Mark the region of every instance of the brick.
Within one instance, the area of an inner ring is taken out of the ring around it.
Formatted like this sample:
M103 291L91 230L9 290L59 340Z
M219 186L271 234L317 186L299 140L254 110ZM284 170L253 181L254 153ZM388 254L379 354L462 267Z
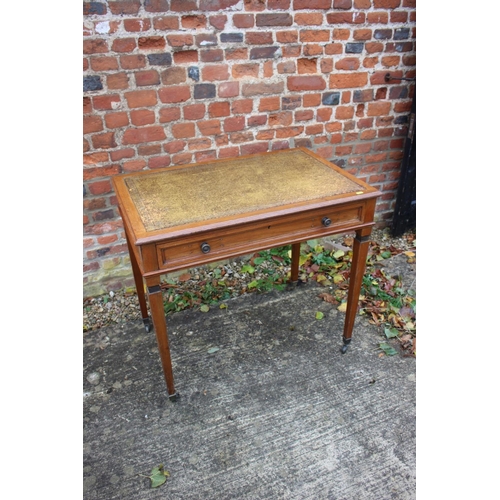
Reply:
M129 108L135 108L153 106L157 104L157 98L155 90L140 90L138 91L133 91L125 93L125 97L127 101Z
M261 11L265 10L266 6L266 0L244 0L245 8L245 10L250 11Z
M156 156L148 159L148 166L150 169L163 168L170 166L171 160L170 156Z
M175 165L180 165L192 163L192 159L193 157L192 153L180 153L173 156L172 157L172 164Z
M374 31L374 38L378 40L387 40L392 38L392 29L377 29L375 30Z
M370 83L373 85L387 85L387 82L385 80L385 76L388 72L392 77L402 77L403 75L402 71L389 71L385 70L387 71L377 71L370 76Z
M299 34L300 41L303 43L312 42L321 42L330 41L331 34L331 30L301 30Z
M291 76L287 78L287 86L288 90L295 91L322 90L326 88L326 83L323 77L318 75L313 76Z
M297 13L294 17L295 23L301 26L308 26L321 25L323 22L323 13Z
M370 42L365 44L365 48L366 52L370 54L374 53L381 52L383 51L384 47L383 43L379 42Z
M194 39L192 35L188 34L180 34L178 35L167 35L166 38L169 45L176 48L181 47L192 45L194 43Z
M241 155L247 155L267 152L268 150L268 146L267 142L261 142L259 143L255 143L243 145L240 147L241 153Z
M139 49L144 50L154 50L163 49L166 44L165 38L162 36L152 36L150 37L140 37L138 40L138 45Z
M371 0L354 0L354 7L357 9L370 9L371 7Z
M224 57L224 51L221 49L206 49L208 50L204 50L200 51L201 61L204 62L216 62L223 61Z
M394 30L394 40L404 40L409 38L410 36L410 29L408 28L399 28Z
M97 181L89 184L88 186L89 190L92 195L99 195L108 193L112 191L111 182L108 180L100 180L102 181Z
M106 79L107 86L109 90L122 90L128 88L128 75L125 73L116 73L118 74L108 75Z
M400 6L401 0L372 0L374 8L387 9L392 9L396 8Z
M117 15L136 15L139 11L141 5L140 0L129 0L113 1L109 0L108 3L109 8L112 14Z
M107 152L96 152L98 153L83 154L83 165L93 165L97 163L106 163L109 156ZM95 177L99 176L94 173L96 172L105 171L105 167L100 167L98 168L85 168L83 171L83 180L88 180ZM100 176L106 176L106 174L104 174Z
M282 97L281 102L281 108L284 110L293 110L301 106L302 104L302 96L298 95L299 96L286 97ZM303 97L305 98L307 95Z
M297 62L297 66L298 72L299 74L316 73L317 71L317 60L318 59L315 58L311 59L298 59Z
M280 97L276 96L277 97L269 97L261 98L259 102L259 112L279 110L281 102Z
M188 69L188 77L197 82L199 81L200 77L199 67L195 66L190 66Z
M97 72L104 71L111 71L118 70L119 68L117 59L114 57L105 56L103 57L92 57L90 60L90 66L92 70Z
M267 122L267 115L252 115L254 116L249 116L247 120L247 124L249 127L252 126L262 126L266 124Z
M141 54L135 54L133 55L124 55L120 56L120 62L122 69L138 69L146 67L146 59L145 55Z
M371 89L366 89L364 90L355 90L353 94L353 102L365 102L372 101L373 99L373 90Z
M353 118L354 114L354 107L352 106L337 106L336 111L335 118L338 119L342 120L349 119Z
M221 127L220 120L212 119L214 120L198 121L197 125L201 134L205 136L212 135L217 135L221 133Z
M186 68L182 67L172 67L165 70L161 73L161 80L164 85L177 85L186 82L187 78L186 77Z
M327 22L330 24L364 24L366 19L366 14L362 12L335 12L327 14Z
M85 54L104 53L108 52L108 45L106 40L102 39L97 39L93 40L83 40L83 53Z
M93 109L98 110L108 110L115 109L116 104L120 103L120 96L116 94L108 94L106 95L94 96L92 100L93 104Z
M291 111L285 111L269 115L268 124L270 127L275 126L287 126L292 124L293 120L293 115Z
M254 27L254 16L251 14L234 14L233 17L233 22L234 26L241 29Z
M398 66L400 62L401 57L399 56L385 56L387 57L382 57L381 61L383 66L386 67L391 67Z
M103 87L100 76L94 75L90 76L84 76L83 79L83 91L85 92L92 91L101 90L104 88Z
M153 26L155 30L160 31L166 31L175 30L179 29L179 20L177 16L163 16L159 17L153 17Z
M286 62L278 63L277 68L279 74L292 74L296 72L296 66L294 61L284 61Z
M219 85L219 97L224 98L234 97L239 95L239 82L224 82L220 84Z
M394 24L400 24L407 23L408 21L408 13L404 11L394 11L390 13L390 22Z
M333 108L318 108L316 112L316 118L318 122L326 122L330 121L333 112Z
M111 47L112 51L122 53L132 52L136 47L136 42L135 38L120 38L114 40Z
M282 26L290 26L294 23L292 17L289 13L268 13L264 14L256 14L256 27Z
M273 43L273 32L269 30L264 32L247 32L245 36L245 40L246 44L255 45L264 45Z
M136 126L141 126L153 124L155 121L155 115L154 111L150 110L135 110L130 112L130 116L132 124Z
M364 72L355 72L357 73L334 74L330 75L330 88L348 88L361 87L367 84L368 80L368 73Z
M350 43L346 43L345 50L346 53L358 53L356 54L362 53L364 47L364 43L360 42L354 42Z
M276 46L270 46L268 47L255 47L251 48L250 53L250 59L253 60L257 59L274 58L280 48Z
M280 31L276 32L276 38L277 42L284 44L293 43L297 43L299 34L297 30L291 30L289 31Z
M343 45L340 43L331 43L333 44L329 44L325 45L325 54L330 55L335 55L342 54L343 52Z
M128 126L129 122L128 116L126 112L117 112L115 113L110 113L106 114L105 119L106 126L109 128L118 128Z
M230 117L225 119L224 122L223 129L224 127L224 132L232 132L244 130L245 126L245 117L243 116L239 116L235 117Z
M247 63L245 64L234 64L232 68L232 74L233 78L240 78L249 77L258 78L259 74L259 63Z
M379 62L379 58L377 57L370 57L368 58L364 58L363 61L363 67L366 68L374 68Z
M176 121L180 118L181 112L180 108L176 106L177 107L165 107L160 109L159 112L159 119L160 123L164 123L169 122Z
M170 5L170 10L174 11L175 12L189 12L193 10L198 10L197 0L171 0Z
M352 8L352 0L334 0L333 3L333 8L335 9L348 10Z
M198 47L205 47L214 46L218 45L218 40L216 35L211 33L205 33L203 34L197 34L195 37L195 42Z
M151 21L148 19L142 19L127 19L123 21L123 25L126 32L137 32L148 31L151 27Z
M162 150L162 145L160 144L146 144L142 145L137 146L137 152L139 156L149 156L161 154Z
M376 12L371 12L367 14L367 22L373 24L387 24L389 19L388 13L384 11L378 11Z
M244 84L242 88L242 95L247 97L263 95L276 94L281 94L284 89L284 82L280 82L276 83L262 83L248 84Z
M156 70L148 70L146 71L136 72L134 76L135 76L136 86L143 86L158 85L160 82L160 76Z
M169 142L163 146L164 151L170 154L178 153L184 149L186 145L185 141L179 140L176 140Z
M215 16L210 16L209 19L210 25L214 27L219 30L223 30L228 19L226 15L213 15Z
M307 57L312 56L316 56L321 55L324 53L324 49L322 45L320 44L305 44L303 48L303 55Z
M210 104L208 108L209 116L213 118L216 117L220 117L229 116L230 114L230 106L229 102L225 101L223 102L216 102L210 103Z
M95 149L104 149L113 148L117 146L115 141L115 137L113 132L106 132L108 133L96 134L92 136L92 144Z
M131 144L138 144L143 143L163 140L166 138L165 133L163 127L159 126L150 126L152 127L132 128L125 130L123 135L122 144L126 145Z
M221 33L220 38L221 42L224 43L242 43L244 38L243 33Z
M227 61L232 60L247 60L248 58L248 50L249 49L240 47L241 48L236 48L226 49L225 52L225 58Z
M111 161L118 161L124 158L130 158L136 155L134 149L130 148L126 148L115 151L111 151L110 153L110 157Z
M194 87L194 98L197 99L202 99L211 98L215 97L216 93L216 88L214 84L196 84Z
M386 102L383 101L379 102L372 102L368 104L367 116L379 116L386 115L390 112L391 104L390 102Z
M354 40L360 40L364 41L369 40L372 38L372 30L370 29L361 29L357 30L354 30L353 35Z
M360 61L359 58L355 57L347 57L337 61L335 64L335 68L338 70L345 70L354 71L358 69L360 65Z
M229 77L228 65L224 64L219 65L207 65L202 68L202 79L205 81L220 81L227 80Z
M322 9L327 10L332 7L332 0L293 0L293 10L307 10Z
M204 11L217 11L226 9L235 6L241 0L200 0L199 10ZM180 0L180 3L185 3ZM193 8L196 9L196 7Z
M105 15L107 12L107 8L106 4L98 2L84 2L83 5L83 15Z
M144 8L146 12L155 12L153 13L162 12L167 12L169 9L168 0L144 0Z
M185 120L197 120L203 118L205 114L205 105L201 103L196 103L198 104L188 105L183 108L183 115Z
M322 95L321 101L322 105L338 105L340 101L340 92L327 92L323 94Z
M170 66L172 63L172 57L170 53L157 53L153 54L149 54L147 55L148 61L150 65L166 66Z
M138 159L129 161L123 163L123 167L122 167L125 172L130 172L143 170L146 165L146 164L145 160L141 159Z
M270 10L278 10L289 9L291 2L291 0L268 0L267 3L267 8Z
M172 135L177 139L195 137L195 127L194 123L179 123L172 126Z
M304 128L303 126L296 126L294 127L287 127L281 128L276 130L276 138L287 138L294 137L301 134L303 132Z
M162 103L174 103L185 102L191 98L191 91L189 86L172 86L159 89L158 95ZM195 90L196 92L196 85Z

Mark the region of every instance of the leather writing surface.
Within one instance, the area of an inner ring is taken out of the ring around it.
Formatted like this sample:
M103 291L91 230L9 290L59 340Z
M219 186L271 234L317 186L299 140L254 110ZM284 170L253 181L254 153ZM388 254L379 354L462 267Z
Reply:
M363 191L364 187L302 151L298 150L288 150L276 154L262 155L225 161L216 161L194 166L128 177L125 181L132 200L147 231L159 230L181 225L235 215L338 195Z

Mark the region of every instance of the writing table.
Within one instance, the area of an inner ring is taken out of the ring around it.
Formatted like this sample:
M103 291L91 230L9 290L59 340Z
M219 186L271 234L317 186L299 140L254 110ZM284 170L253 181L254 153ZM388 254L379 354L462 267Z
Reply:
M169 396L174 401L176 397L160 278L162 274L289 244L292 248L291 283L298 282L300 242L341 232L355 232L342 349L344 354L351 339L374 217L376 198L382 193L305 148L278 151L120 175L112 178L125 231L142 316L147 332L151 329L146 300L146 292Z

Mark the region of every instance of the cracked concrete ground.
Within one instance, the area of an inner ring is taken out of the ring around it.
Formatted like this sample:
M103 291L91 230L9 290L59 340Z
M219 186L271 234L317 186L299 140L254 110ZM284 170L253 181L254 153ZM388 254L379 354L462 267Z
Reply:
M413 499L416 495L416 359L398 355L380 357L381 331L358 315L351 344L345 356L340 353L344 314L317 297L321 290L312 284L289 291L247 295L228 302L227 310L214 306L206 313L191 309L167 317L176 386L181 398L174 403L168 399L154 333L146 333L140 320L91 332L84 335L84 499L235 499ZM148 476L152 468L162 463L170 474L165 485L152 489ZM322 320L314 319L317 311L325 313Z

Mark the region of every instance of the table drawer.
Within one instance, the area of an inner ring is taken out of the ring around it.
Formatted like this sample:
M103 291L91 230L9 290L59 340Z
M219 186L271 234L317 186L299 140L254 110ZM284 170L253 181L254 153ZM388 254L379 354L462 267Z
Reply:
M194 235L185 236L157 244L156 249L159 269L170 271L194 266L227 258L254 252L260 250L320 237L339 232L344 228L352 229L353 226L362 224L364 220L364 202L339 209L332 209L324 208L272 218L263 221L244 223L219 229L201 232Z

